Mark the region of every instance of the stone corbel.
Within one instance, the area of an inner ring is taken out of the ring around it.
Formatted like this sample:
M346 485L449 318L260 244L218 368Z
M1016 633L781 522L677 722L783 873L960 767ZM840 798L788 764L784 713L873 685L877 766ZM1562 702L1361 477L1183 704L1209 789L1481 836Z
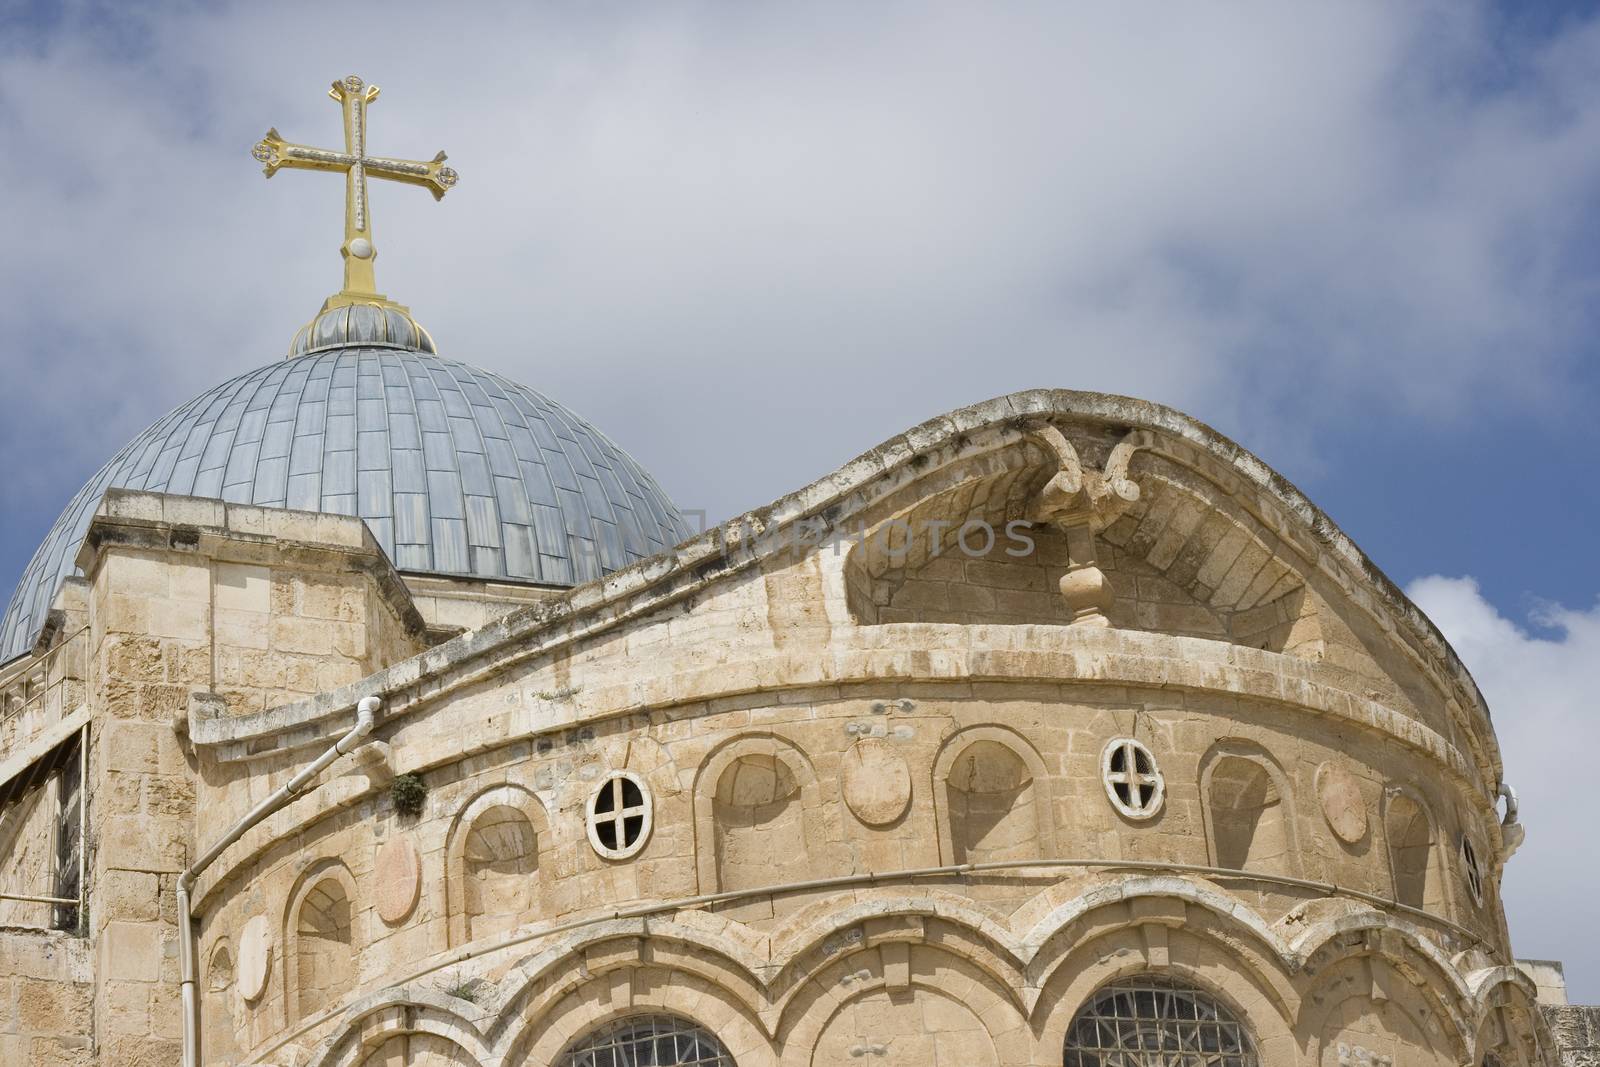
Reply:
M1107 614L1114 599L1114 590L1097 564L1096 534L1117 519L1140 495L1140 488L1128 475L1129 465L1136 450L1151 443L1148 431L1131 431L1114 447L1101 472L1085 466L1071 443L1056 425L1046 423L1030 430L1028 436L1056 459L1057 470L1040 492L1027 515L1031 521L1051 525L1062 531L1067 541L1069 569L1060 581L1060 590L1072 613L1072 625L1110 626Z

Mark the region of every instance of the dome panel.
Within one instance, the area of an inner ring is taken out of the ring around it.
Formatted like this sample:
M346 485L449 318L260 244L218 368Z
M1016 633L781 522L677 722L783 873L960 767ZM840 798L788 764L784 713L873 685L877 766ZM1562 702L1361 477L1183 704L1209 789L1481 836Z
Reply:
M587 582L672 546L688 534L682 515L646 470L590 424L535 390L429 352L347 345L266 366L234 378L168 414L118 453L68 504L24 571L0 627L0 663L25 653L36 639L61 579L75 572L75 555L101 498L108 488L128 488L362 517L398 570L563 585ZM362 331L387 327L376 320L359 324Z

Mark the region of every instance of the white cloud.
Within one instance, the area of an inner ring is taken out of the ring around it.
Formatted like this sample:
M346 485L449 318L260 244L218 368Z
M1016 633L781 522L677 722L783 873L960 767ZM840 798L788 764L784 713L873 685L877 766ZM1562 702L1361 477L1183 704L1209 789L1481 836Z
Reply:
M340 183L327 176L288 172L265 185L248 149L270 124L295 141L334 142L339 120L322 87L352 70L385 87L372 119L372 148L406 156L448 149L464 180L441 206L411 187L374 189L379 282L432 329L444 352L544 389L592 418L652 468L679 502L721 516L766 502L929 415L1014 389L1045 385L1122 391L1179 405L1244 439L1282 468L1317 463L1317 439L1335 420L1466 420L1491 408L1573 418L1573 371L1595 333L1592 191L1600 181L1600 21L1575 22L1552 43L1500 38L1488 6L1454 2L1297 5L894 2L741 4L666 1L648 5L390 4L70 5L48 33L7 21L0 36L0 379L5 383L0 514L51 510L137 429L224 377L274 360L339 279ZM1429 578L1415 588L1475 669L1495 705L1512 775L1527 797L1531 841L1510 869L1513 926L1525 953L1580 956L1557 901L1579 904L1582 812L1596 809L1580 762L1596 615L1558 612L1555 636L1532 634L1498 616L1469 587Z
M106 25L100 6L67 16L61 31L0 46L0 180L14 209L0 220L0 335L30 416L0 431L8 451L53 423L61 453L7 484L8 495L52 491L59 466L97 462L155 415L227 374L270 361L337 280L338 182L289 172L265 187L246 153L269 123L295 140L332 141L338 114L318 86L351 69L386 87L372 121L373 147L403 155L448 148L464 180L443 206L408 187L374 191L382 287L413 305L447 352L542 387L595 419L654 468L681 503L722 515L767 501L930 414L1020 387L1055 385L1128 391L1193 409L1284 462L1316 454L1307 442L1341 404L1446 419L1510 401L1556 408L1590 313L1571 207L1600 175L1600 30L1582 26L1551 47L1499 43L1475 7L1371 4L1284 7L913 3L742 6L680 2L639 7L267 5L157 9Z
M1600 882L1600 858L1594 848L1596 753L1600 751L1600 715L1596 714L1596 694L1600 692L1600 605L1583 611L1544 603L1530 612L1525 624L1506 618L1483 597L1474 578L1430 576L1413 581L1406 591L1440 628L1473 674L1490 707L1504 759L1506 778L1518 791L1528 840L1507 865L1503 890L1514 947L1520 957L1564 959L1574 1001L1600 1004L1600 924L1593 920L1593 887Z

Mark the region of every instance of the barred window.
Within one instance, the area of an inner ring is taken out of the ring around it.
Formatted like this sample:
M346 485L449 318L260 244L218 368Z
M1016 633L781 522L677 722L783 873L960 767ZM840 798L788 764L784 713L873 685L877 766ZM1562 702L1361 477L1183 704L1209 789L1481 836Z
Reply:
M1114 982L1094 993L1068 1027L1064 1053L1064 1067L1261 1067L1252 1038L1245 1027L1229 1009L1201 990L1158 976L1144 976Z
M647 1015L621 1019L592 1032L567 1049L557 1061L559 1067L736 1067L734 1061L717 1038L704 1029L684 1019L665 1015Z

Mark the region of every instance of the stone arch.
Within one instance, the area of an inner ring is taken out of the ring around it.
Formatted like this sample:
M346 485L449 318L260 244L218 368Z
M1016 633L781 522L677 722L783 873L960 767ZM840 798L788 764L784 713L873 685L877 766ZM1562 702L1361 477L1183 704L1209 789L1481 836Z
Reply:
M457 1014L447 995L423 991L402 992L393 990L362 1001L359 1011L347 1019L338 1035L321 1045L324 1051L310 1059L308 1067L413 1067L479 1067L490 1062L478 1031ZM393 1059L396 1054L414 1057Z
M466 803L452 822L447 838L445 893L450 947L514 928L535 918L542 910L542 881L537 875L541 852L548 850L548 822L543 806L535 795L518 784L499 784L483 790Z
M1488 1067L1528 1067L1530 1062L1515 1035L1524 1031L1508 1022L1505 1008L1495 1007L1485 1013L1477 1029L1474 1044L1474 1061Z
M1473 994L1447 953L1421 928L1406 919L1382 910L1349 910L1340 916L1316 921L1289 945L1289 956L1302 961L1302 972L1317 975L1345 959L1367 956L1387 962L1390 968L1416 987L1441 991L1436 1002L1440 1011L1458 1019L1458 1029L1464 1027L1454 1005L1472 1003Z
M1042 757L1026 738L1012 730L996 726L979 726L963 730L946 739L934 761L932 793L940 839L940 863L947 864L1052 858L1056 855L1048 776Z
M207 959L202 996L202 1046L208 1059L220 1061L239 1052L235 1036L237 1028L234 1006L236 993L236 964L234 951L228 937L217 938Z
M1371 1041L1363 1044L1353 1033L1345 1043L1352 1048L1365 1048L1375 1056L1396 1055L1383 1047L1383 1040L1395 1041L1394 1029L1408 1026L1426 1033L1429 1047L1448 1048L1452 1063L1469 1061L1476 1030L1481 1023L1486 991L1494 982L1480 984L1463 976L1451 956L1414 924L1393 914L1376 910L1356 913L1312 928L1294 945L1305 975L1311 979L1304 991L1301 1033L1337 1046L1337 1034L1329 1035L1340 1000L1355 999L1346 1014L1363 1025ZM1393 1022L1387 1038L1381 1028L1388 1001L1401 1001L1400 1013L1410 1022ZM1522 990L1527 979L1512 967L1499 969L1514 989ZM1371 1018L1363 1022L1362 1003L1371 1003ZM1395 1062L1410 1065L1411 1059L1401 1054Z
M1469 980L1477 992L1476 1000L1479 1006L1473 1062L1492 1065L1497 1059L1500 1067L1532 1067L1541 1062L1540 1050L1554 1047L1546 1019L1539 1007L1531 980L1516 967L1502 966L1475 973Z
M1440 861L1438 828L1430 808L1419 795L1407 787L1392 786L1384 791L1383 825L1394 894L1396 902L1443 915L1446 905Z
M1015 991L964 957L922 940L903 940L893 935L863 942L856 950L826 959L802 981L794 998L784 1008L780 1031L783 1067L828 1067L860 1061L895 1067L953 1064L963 1067L996 1067L1000 1064L1032 1063L1032 1041Z
M632 1015L665 1014L683 1018L716 1036L738 1067L775 1067L778 1058L753 1006L745 1003L728 989L697 974L665 966L640 963L586 976L579 973L575 964L558 997L541 1003L543 1010L523 1013L503 1036L490 1063L495 1067L521 1067L525 1064L553 1064L573 1040L598 1027Z
M945 954L962 959L975 970L983 973L994 987L1014 992L1024 986L1024 962L1028 950L991 912L965 895L954 895L936 889L917 897L878 896L847 906L825 898L792 913L770 932L771 960L778 968L767 984L768 995L781 1018L790 1015L792 1003L799 1003L812 992L808 990L817 967L869 944L868 930L887 926L906 933L920 930L922 941L936 941Z
M1425 986L1414 985L1383 956L1351 954L1317 970L1315 985L1306 993L1300 1029L1311 1043L1317 1067L1339 1067L1346 1063L1391 1063L1408 1067L1456 1067L1467 1059L1471 1037Z
M300 878L285 915L284 955L286 1016L291 1023L315 1014L341 999L355 986L357 953L356 922L356 884L347 867L339 860L328 859L314 865Z
M1283 990L1291 988L1280 959L1247 959L1227 937L1213 936L1193 923L1171 928L1155 922L1119 927L1099 935L1077 939L1065 956L1055 961L1041 987L1031 1023L1050 1062L1060 1063L1070 1024L1094 994L1114 982L1144 975L1158 975L1205 992L1248 1028L1262 1065L1300 1062L1291 1013L1295 1001L1283 999Z
M1219 742L1202 758L1200 784L1211 865L1223 868L1294 877L1300 875L1292 790L1279 765L1258 745L1231 739Z
M813 853L841 837L829 830L815 769L802 750L787 740L770 734L733 737L709 754L696 775L694 794L697 875L702 892L755 888L808 878L828 860Z
M703 920L689 925L659 917L618 919L581 928L568 938L553 942L512 964L498 982L497 1006L502 1028L520 1019L537 1019L572 988L600 975L629 968L635 959L647 958L652 966L670 970L679 977L691 977L713 986L755 1015L763 1002L763 984L759 976L769 965L764 945L748 936L748 929L736 921L701 913Z
M425 1032L410 1032L391 1036L359 1060L360 1067L478 1067L478 1061L459 1045L444 1038Z

